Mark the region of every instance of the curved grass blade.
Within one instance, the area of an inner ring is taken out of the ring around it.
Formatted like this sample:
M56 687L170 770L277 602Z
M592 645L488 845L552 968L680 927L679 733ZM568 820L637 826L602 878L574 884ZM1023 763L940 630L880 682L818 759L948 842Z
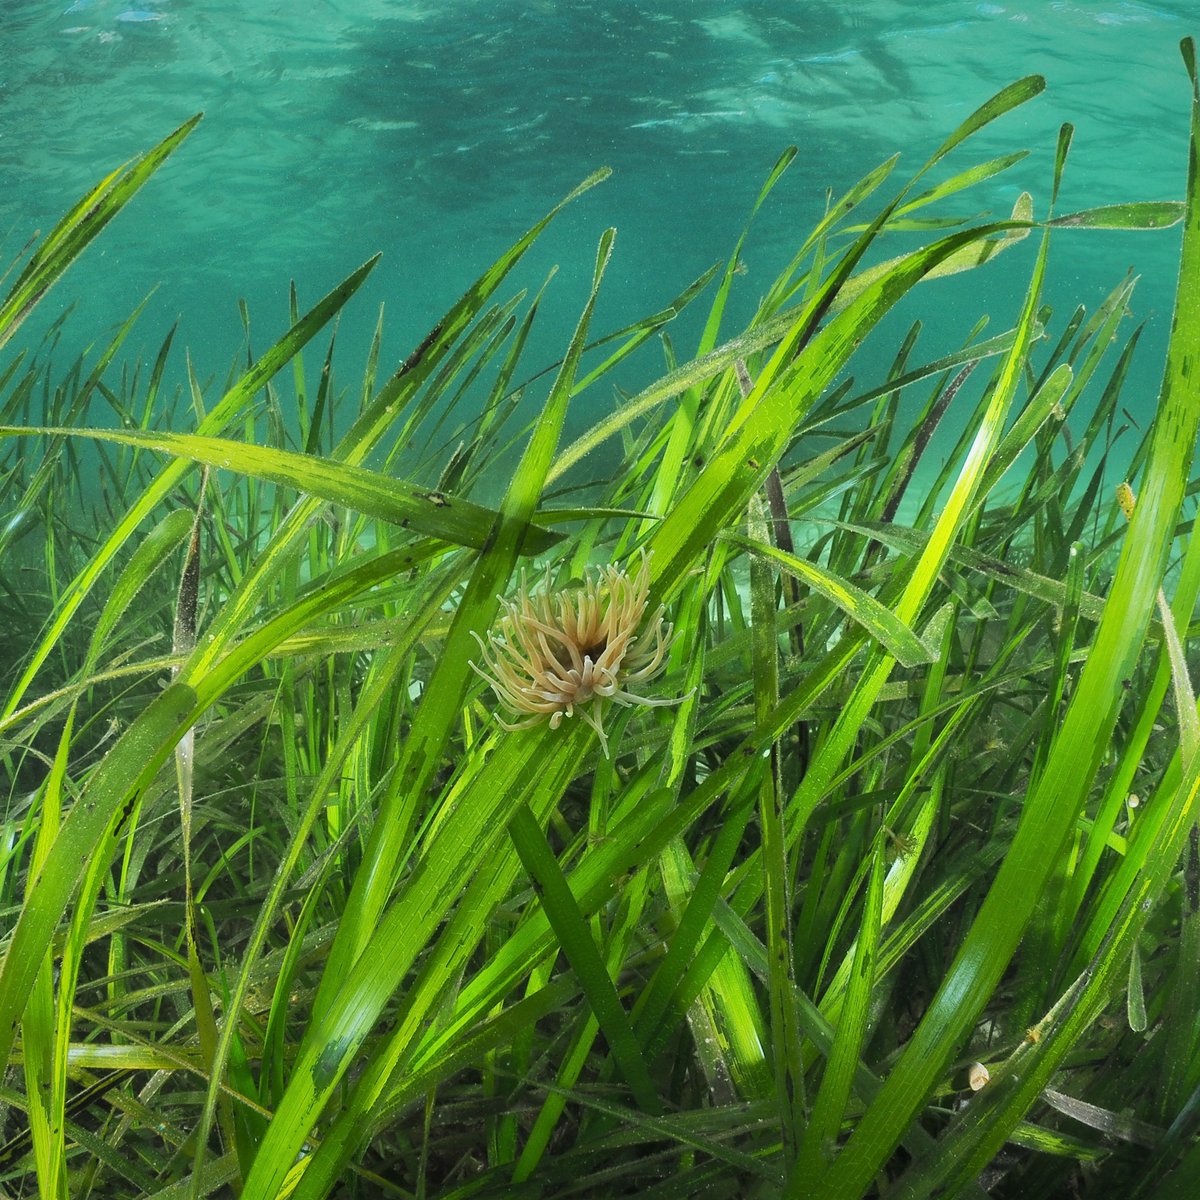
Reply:
M39 433L87 438L141 446L296 489L304 493L430 537L479 550L485 545L498 513L459 497L413 485L357 466L300 453L199 435L96 429L20 429L0 425L0 438ZM534 525L526 527L520 550L526 554L543 553L562 536Z
M0 348L8 341L37 304L72 263L136 193L197 125L203 114L196 114L140 159L115 170L78 201L59 222L33 254L7 295L0 303Z
M1053 227L1120 230L1136 230L1169 228L1180 223L1185 218L1185 206L1182 202L1165 201L1161 202L1133 202L1122 204L1101 206L1054 218L1047 223Z
M823 567L766 543L728 531L724 536L726 541L742 546L756 555L770 559L826 599L862 628L904 666L911 667L933 661L937 656L937 651L927 645L888 608L862 589Z

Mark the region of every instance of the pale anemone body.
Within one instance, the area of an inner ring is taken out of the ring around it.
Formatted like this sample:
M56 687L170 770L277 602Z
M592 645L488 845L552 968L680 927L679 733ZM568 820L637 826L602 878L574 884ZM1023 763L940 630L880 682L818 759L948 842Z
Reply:
M469 664L490 685L501 704L516 720L497 719L506 730L525 729L547 719L553 730L576 712L598 732L605 755L609 751L602 721L604 702L658 706L679 701L645 697L628 689L650 681L663 667L672 632L660 605L642 626L649 594L648 564L644 553L639 569L632 576L610 564L600 569L597 577L587 575L582 586L555 591L551 588L549 567L540 592L531 595L523 578L516 600L499 599L504 613L487 642L475 635L482 651L483 665Z

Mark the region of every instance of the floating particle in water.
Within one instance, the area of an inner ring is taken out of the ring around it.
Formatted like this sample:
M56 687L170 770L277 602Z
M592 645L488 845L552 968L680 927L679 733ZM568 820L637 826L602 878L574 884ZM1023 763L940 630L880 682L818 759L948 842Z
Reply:
M116 15L116 21L127 23L136 23L157 22L165 19L164 14L146 10L128 10Z
M630 125L630 129L674 128L690 133L702 125L718 121L731 120L746 116L745 109L697 112L684 112L674 116L647 120Z
M384 132L408 130L419 128L419 122L412 120L375 119L366 117L356 117L349 120L348 124L356 128L372 132Z

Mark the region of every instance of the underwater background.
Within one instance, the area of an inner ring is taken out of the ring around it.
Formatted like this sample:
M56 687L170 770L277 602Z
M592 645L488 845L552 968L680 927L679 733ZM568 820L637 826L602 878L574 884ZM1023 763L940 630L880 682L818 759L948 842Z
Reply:
M339 360L352 378L384 304L383 368L390 370L492 259L595 167L612 166L612 179L563 213L520 267L516 283L535 288L558 265L529 361L549 361L562 352L585 296L600 231L615 225L618 242L593 329L602 332L659 309L705 269L729 254L763 180L786 145L798 145L798 158L756 219L725 330L736 332L826 204L896 150L910 172L980 103L1022 74L1045 74L1047 93L980 136L974 160L1029 147L1030 157L960 200L964 217L983 207L1003 218L1024 188L1044 215L1058 125L1069 120L1077 129L1058 212L1126 200L1180 198L1186 165L1188 90L1177 47L1197 6L1184 1L874 0L864 3L732 3L721 0L592 3L543 0L294 0L246 5L227 0L6 0L0 16L0 261L8 262L108 169L146 149L199 109L207 114L196 134L42 306L42 325L76 302L57 361L97 342L155 288L130 346L151 357L175 318L199 376L221 379L244 339L237 299L247 301L256 350L286 328L288 280L297 280L302 309L377 250L385 257L341 320ZM1059 330L1077 303L1092 311L1129 269L1142 276L1132 307L1148 324L1125 396L1134 417L1152 412L1175 280L1179 229L1144 233L1068 232L1055 237L1047 293ZM981 314L1010 325L1026 288L1034 238L1004 264L924 286L870 340L853 365L862 382L878 382L910 321L920 314L928 356L960 344ZM616 376L631 391L661 371L661 355L642 356ZM681 359L692 351L703 304L671 330Z

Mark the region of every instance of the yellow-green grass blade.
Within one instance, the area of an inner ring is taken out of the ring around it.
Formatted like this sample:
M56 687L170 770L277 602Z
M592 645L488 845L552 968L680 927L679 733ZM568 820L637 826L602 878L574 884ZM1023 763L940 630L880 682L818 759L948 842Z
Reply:
M1177 201L1144 201L1101 206L1053 218L1047 223L1053 227L1120 230L1137 230L1169 228L1181 222L1185 215L1185 204Z
M114 667L99 670L38 697L17 710L10 716L0 721L0 734L12 738L19 729L25 737L30 737L51 721L59 719L63 712L82 695L95 686L166 672L180 664L171 655L160 655L126 665L122 660Z
M1075 378L1072 368L1068 363L1060 363L1026 405L997 447L984 475L979 490L979 498L990 495L1021 453L1026 448L1046 422L1057 413Z
M1200 339L1200 297L1190 283L1200 269L1200 200L1196 175L1197 144L1200 139L1200 104L1190 40L1184 43L1193 94L1191 154L1180 280L1158 416L1153 431L1147 479L1121 555L1107 605L1042 778L1024 802L1021 818L1004 862L955 959L899 1062L830 1170L826 1183L829 1200L849 1200L862 1194L915 1116L1005 971L1094 778L1123 700L1122 679L1128 676L1141 649L1167 559L1187 481L1200 415L1200 404L1190 366L1191 347ZM1131 882L1123 896L1139 890Z
M942 144L932 157L924 170L937 163L951 151L990 123L1039 95L1046 87L1044 78L1038 75L1031 75L1018 80L1002 89L971 114Z
M58 436L73 436L146 447L221 469L294 488L304 493L427 536L476 549L482 549L495 522L497 512L457 496L450 496L360 467L329 459L226 439L196 435L96 429L18 429L0 425L0 437L43 433ZM522 541L522 554L542 553L562 536L537 527L528 527Z
M933 661L937 652L928 646L888 608L861 588L818 564L797 557L768 543L729 532L724 535L725 540L751 551L754 556L770 559L814 591L823 596L851 620L862 628L904 666L911 667Z
M195 891L192 874L193 815L195 795L195 730L193 726L186 729L174 747L177 798L181 833L181 852L184 874L184 931L193 1011L202 1059L211 1072L217 1038L216 1021L207 979L200 958L197 943ZM195 515L186 552L175 605L172 649L174 654L186 657L196 645L201 573L201 552L204 503L209 474L205 470L200 481ZM94 906L108 863L94 863L81 894L75 921L77 927ZM223 1131L227 1141L233 1140L234 1120L228 1100L224 1099L222 1105Z
M900 221L913 211L993 178L1028 157L1028 150L1022 150L991 159L964 170L944 181L928 189L896 210L896 218L889 224L889 228L895 229ZM846 232L857 232L849 228Z
M987 554L967 545L956 545L950 549L950 560L997 582L1011 587L1024 594L1060 609L1066 603L1067 591L1064 581L1041 575L1027 568ZM928 542L928 534L921 530L879 522L852 523L839 521L830 523L881 542L904 554L920 554ZM1099 621L1104 609L1104 599L1092 593L1082 592L1078 600L1081 616L1090 621Z
M8 341L41 299L87 246L119 212L196 126L203 114L196 114L140 159L115 170L76 203L51 231L37 248L5 297L0 302L0 348Z
M998 236L974 240L960 247L929 269L927 277L931 279L945 277L983 266L1001 252L1010 248L1022 240L1034 226L1032 218L1032 199L1027 193L1022 193L1014 206L1010 221L996 227ZM832 312L841 311L868 287L903 261L905 256L900 256L866 268L853 276L839 292L832 306Z
M1045 80L1039 76L1027 76L1004 88L968 117L944 142L913 179L913 184L955 148L995 120L1037 96L1045 87ZM1024 236L1030 226L1031 210L1027 196L1019 198L1013 211L1014 221L994 227L1002 236L995 239L975 240L965 243L930 267L928 275L950 274L981 265L998 252ZM866 270L853 278L835 301L834 311L838 311L880 276L890 270L902 260L893 260Z
M1190 678L1182 640L1172 613L1161 587L1156 597L1163 628L1166 656L1170 666L1174 693L1176 716L1179 727L1181 764L1184 772L1189 773L1192 761L1200 747L1200 718L1197 714L1195 694Z

